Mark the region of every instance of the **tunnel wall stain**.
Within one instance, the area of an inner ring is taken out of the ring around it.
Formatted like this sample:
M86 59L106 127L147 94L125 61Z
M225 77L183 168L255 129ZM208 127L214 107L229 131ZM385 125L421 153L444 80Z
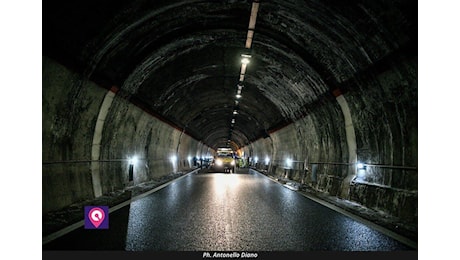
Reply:
M54 209L76 202L93 197L90 165L93 130L95 126L99 107L104 97L105 91L90 82L84 82L78 74L71 72L64 67L43 56L43 78L42 83L43 87L42 104L42 162L54 162L42 165L43 197L43 212ZM78 84L81 88L74 88ZM79 163L75 161L84 161Z

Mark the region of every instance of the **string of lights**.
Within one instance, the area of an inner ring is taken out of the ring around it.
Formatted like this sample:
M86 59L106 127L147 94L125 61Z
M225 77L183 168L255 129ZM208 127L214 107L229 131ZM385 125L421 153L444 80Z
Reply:
M240 108L239 107L240 100L243 98L242 93L244 86L244 80L246 72L247 67L252 57L251 52L252 48L252 44L255 28L256 21L259 8L259 1L253 1L251 11L245 46L246 53L241 54L241 68L235 96L235 104L233 109L233 113L230 125L229 138L228 136L227 146L229 146L232 138L232 134L234 127L236 123L236 117L239 113Z

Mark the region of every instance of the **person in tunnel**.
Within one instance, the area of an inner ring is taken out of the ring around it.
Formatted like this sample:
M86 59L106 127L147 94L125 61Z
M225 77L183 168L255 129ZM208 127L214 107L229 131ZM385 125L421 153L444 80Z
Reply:
M196 168L197 164L197 158L195 155L193 158L193 166L195 166Z

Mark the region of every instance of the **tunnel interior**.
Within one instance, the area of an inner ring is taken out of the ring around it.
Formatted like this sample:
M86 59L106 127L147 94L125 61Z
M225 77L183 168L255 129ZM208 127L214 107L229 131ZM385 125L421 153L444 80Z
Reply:
M296 181L320 192L359 203L367 207L383 211L410 223L417 223L417 2L406 0L387 1L285 0L252 1L242 0L212 1L149 1L145 0L125 1L43 1L43 86L42 99L43 129L43 211L48 212L134 184L150 181L168 174L193 168L192 158L210 157L218 147L230 147L251 162L251 167L278 178ZM138 159L131 177L129 168L133 156ZM244 57L249 57L249 64L241 63Z

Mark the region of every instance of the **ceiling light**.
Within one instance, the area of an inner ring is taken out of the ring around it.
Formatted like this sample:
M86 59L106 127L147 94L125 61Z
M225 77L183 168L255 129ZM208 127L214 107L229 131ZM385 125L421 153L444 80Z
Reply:
M241 62L244 64L248 64L250 61L251 55L244 54L240 55L242 56Z
M239 99L243 96L241 94L237 94L236 97L238 99Z

